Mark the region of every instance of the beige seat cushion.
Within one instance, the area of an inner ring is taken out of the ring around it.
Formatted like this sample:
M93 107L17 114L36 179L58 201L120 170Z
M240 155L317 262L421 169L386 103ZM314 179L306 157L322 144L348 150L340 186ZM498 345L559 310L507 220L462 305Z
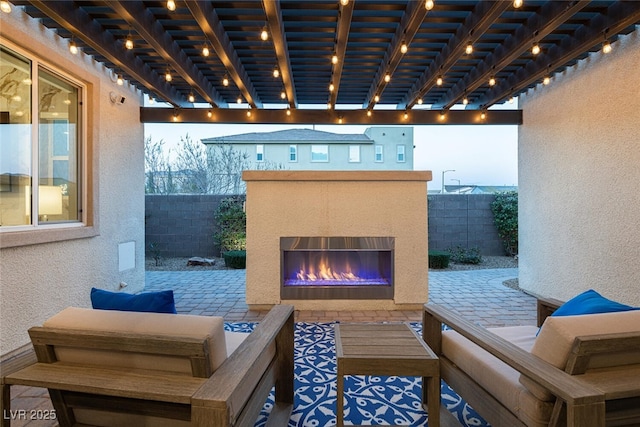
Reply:
M531 394L519 381L520 373L456 332L450 330L443 332L442 344L444 355L476 381L481 386L511 411L528 426L544 426L548 424L553 406L551 403L541 401ZM518 326L514 327L493 328L489 330L526 351L530 351L533 345L538 328L533 326Z
M47 328L75 329L93 331L125 332L166 336L178 336L204 339L210 336L210 361L213 372L227 359L227 346L222 317L130 312L107 310L98 310L69 307L44 322L43 326ZM154 369L191 375L191 366L189 360L185 358L157 355L108 352L78 348L67 348L55 347L56 355L59 360L72 363L141 369ZM240 337L234 337L230 350L235 350L241 341Z
M574 341L577 336L583 336L640 331L640 311L620 312L571 316L547 317L532 348L531 353L558 368L564 370ZM520 380L529 390L540 399L549 401L555 398L543 387L523 375ZM617 359L613 359L607 355L592 358L590 367L596 367L615 366ZM627 355L623 358L628 363L633 363L633 359ZM636 352L636 363L640 363L640 352Z

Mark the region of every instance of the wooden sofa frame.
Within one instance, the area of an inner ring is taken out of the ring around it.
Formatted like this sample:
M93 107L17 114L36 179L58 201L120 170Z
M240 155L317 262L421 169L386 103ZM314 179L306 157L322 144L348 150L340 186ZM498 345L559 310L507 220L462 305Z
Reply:
M610 334L576 338L565 370L560 370L478 325L472 323L455 313L439 305L425 304L423 314L423 339L440 358L441 378L448 384L493 426L525 427L524 423L442 353L442 325L446 325L505 363L549 390L556 398L549 426L590 427L599 427L619 425L640 425L640 365L628 365L618 370L605 372L587 371L590 357L599 353L613 353L638 352L640 348L640 333ZM560 300L538 299L538 327L560 304Z
M103 333L35 327L29 330L37 359L36 363L9 374L3 373L2 392L3 414L10 413L10 385L20 385L48 388L61 427L76 425L71 407L91 408L190 421L193 427L253 426L271 390L275 385L275 404L270 414L268 425L287 425L293 407L294 385L294 324L293 305L278 305L273 307L255 329L212 375L208 357L208 340L115 333ZM57 362L54 351L56 345L68 345L103 350L126 351L187 357L191 360L192 376L164 374L149 370L88 367ZM3 427L10 427L11 418L3 416ZM269 350L275 346L275 353Z

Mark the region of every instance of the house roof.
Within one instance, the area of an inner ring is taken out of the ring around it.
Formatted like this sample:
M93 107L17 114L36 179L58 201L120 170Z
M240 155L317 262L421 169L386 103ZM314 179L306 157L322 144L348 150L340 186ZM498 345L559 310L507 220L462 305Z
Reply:
M269 132L257 132L218 137L206 138L200 141L205 144L220 143L248 143L265 142L269 143L288 142L303 142L310 143L317 142L336 143L351 142L370 143L374 142L366 134L340 134L314 130L310 129L293 129L289 130L284 130Z
M619 37L635 30L640 22L640 1L559 1L525 0L519 8L511 1L473 0L435 0L430 11L421 0L271 0L175 1L176 9L170 12L165 1L49 1L11 0L15 4L98 61L139 88L143 92L174 105L169 108L142 108L142 122L294 123L401 124L519 124L522 120L521 112L493 110L480 120L480 112L539 85L544 77L560 73ZM450 111L445 120L438 115L456 105L461 107L464 97L469 101L463 111ZM194 108L189 95L197 102L216 106L210 117L206 108ZM233 108L239 96L244 106L252 108L253 114L247 116L245 108ZM542 51L536 55L530 52L534 43L539 43ZM386 107L375 110L372 118L365 113L375 106ZM132 51L125 48L127 38L134 42ZM203 56L203 47L209 48L210 56ZM174 77L169 82L164 77L168 71ZM283 107L296 112L286 116ZM422 101L421 109L411 109ZM264 30L268 38L260 39Z

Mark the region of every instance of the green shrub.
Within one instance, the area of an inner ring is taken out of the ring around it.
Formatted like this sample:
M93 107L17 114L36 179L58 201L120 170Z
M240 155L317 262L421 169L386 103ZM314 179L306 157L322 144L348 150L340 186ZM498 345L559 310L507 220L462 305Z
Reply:
M214 241L220 248L222 254L228 251L241 250L246 250L246 214L243 209L243 199L240 197L231 197L222 200L214 213L214 217L218 225L218 229L214 234Z
M482 260L479 247L465 248L459 245L454 248L450 248L446 251L450 253L452 262L464 264L480 264Z
M429 268L438 269L443 269L449 267L450 254L444 251L428 250L428 264Z
M494 217L494 223L497 229L499 236L503 241L507 255L514 256L518 254L518 191L511 191L507 192L502 192L497 194L494 201L490 204Z
M225 252L223 256L225 262L225 266L236 269L246 269L246 250L236 250L234 251L229 251Z

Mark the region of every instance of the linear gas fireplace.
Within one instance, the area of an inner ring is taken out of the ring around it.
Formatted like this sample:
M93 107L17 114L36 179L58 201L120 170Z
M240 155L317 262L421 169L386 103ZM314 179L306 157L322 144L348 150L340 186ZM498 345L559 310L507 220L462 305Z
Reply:
M394 253L394 237L280 237L281 253L281 299L392 299L394 295L393 279Z

